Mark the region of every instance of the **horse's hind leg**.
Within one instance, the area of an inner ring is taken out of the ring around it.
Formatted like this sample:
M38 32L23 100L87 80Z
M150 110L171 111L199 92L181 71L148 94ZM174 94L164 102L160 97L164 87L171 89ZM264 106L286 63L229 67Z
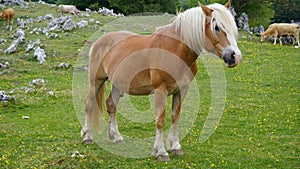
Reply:
M102 115L103 103L103 99L105 91L105 82L107 79L106 73L104 71L101 65L99 67L97 62L90 62L89 69L89 85L88 94L85 101L85 109L86 113L85 118L85 122L84 126L81 131L81 134L84 138L84 142L88 144L92 142L93 138L92 133L92 123L94 124L94 128L98 130L99 124L99 120L100 120L99 116L100 112Z
M184 98L187 92L187 88L189 87L185 87L181 89L181 91L173 95L172 102L172 117L171 115L172 124L170 132L168 136L168 142L167 146L171 153L175 155L183 155L182 147L181 146L179 142L179 137L178 128L180 116L181 106Z
M114 86L112 86L112 90L106 102L108 115L109 115L108 131L109 139L112 140L113 143L121 143L119 144L125 143L123 138L120 134L118 128L116 116L116 108L120 98L122 95L122 93Z
M106 86L103 86L106 80L107 79L102 79L104 80L94 80L92 83L90 82L88 94L85 101L85 112L86 110L85 118L85 122L84 126L81 131L81 136L82 136L85 138L83 139L84 143L88 144L92 143L93 138L92 133L92 121L94 117L93 118L93 114L99 114L99 110L100 111L97 105L102 103L98 103L97 98L98 91L99 93L102 87L103 88Z
M85 118L85 122L84 126L81 131L81 136L85 137L83 139L84 143L89 144L91 144L93 139L92 134L92 129L91 125L92 121L92 113L93 111L97 111L96 109L97 105L95 95L95 89L91 89L91 87L90 86L88 94L85 101L85 113L86 111Z

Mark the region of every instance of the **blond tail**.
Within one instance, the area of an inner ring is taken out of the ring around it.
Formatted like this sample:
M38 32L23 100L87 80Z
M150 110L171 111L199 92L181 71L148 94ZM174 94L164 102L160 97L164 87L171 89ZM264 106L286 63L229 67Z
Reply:
M96 103L98 106L98 110L94 111L93 115L92 116L94 127L95 130L99 130L100 121L103 120L104 120L103 117L103 113L105 110L105 100L106 86L105 81L102 86L98 89L98 91L96 95Z

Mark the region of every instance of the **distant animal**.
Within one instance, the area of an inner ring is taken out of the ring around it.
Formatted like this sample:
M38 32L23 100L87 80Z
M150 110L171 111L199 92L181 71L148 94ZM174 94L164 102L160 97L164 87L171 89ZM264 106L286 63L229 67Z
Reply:
M273 44L275 45L278 38L279 38L280 44L281 46L282 44L281 38L284 36L293 36L292 41L293 39L293 46L295 43L294 37L295 38L297 43L298 43L298 46L300 46L299 41L299 28L300 26L297 24L279 23L273 23L275 24L271 24L266 31L261 34L261 41L263 41L268 37L272 37L274 38L274 42Z
M179 14L172 23L159 28L152 35L140 35L125 31L114 32L108 33L100 37L93 45L90 50L89 57L89 83L88 94L85 101L85 124L81 131L85 143L91 143L93 140L93 128L99 128L105 102L104 94L105 92L106 81L110 80L112 89L106 102L106 106L108 114L108 131L109 139L114 143L124 143L124 139L119 132L116 117L116 108L120 98L126 93L132 95L145 95L154 94L154 99L156 110L156 133L153 153L157 160L162 161L170 161L169 155L164 146L163 137L163 129L166 124L166 106L167 96L173 95L171 119L172 123L168 139L167 146L172 154L177 155L183 155L182 147L179 142L179 134L178 130L181 106L188 90L188 86L194 78L197 72L197 57L206 50L218 56L224 61L226 66L230 68L234 67L239 64L242 56L236 41L238 33L234 18L229 10L231 1L229 0L226 5L216 4L205 6L200 3L198 7L189 9L184 12Z
M13 20L15 12L16 11L12 8L9 8L5 10L0 13L0 17L3 18L4 22L3 25L6 25L6 22L9 22L10 19L11 23L12 24L13 24Z
M71 5L59 5L58 8L58 14L60 17L63 12L66 13L70 13L78 17L78 16L82 16L81 15L80 11L75 7L77 6Z

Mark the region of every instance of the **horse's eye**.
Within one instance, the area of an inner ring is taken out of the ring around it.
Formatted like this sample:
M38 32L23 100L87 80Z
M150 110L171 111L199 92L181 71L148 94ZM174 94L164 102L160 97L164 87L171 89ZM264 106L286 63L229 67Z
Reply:
M219 32L220 30L218 26L216 24L215 29L215 31Z

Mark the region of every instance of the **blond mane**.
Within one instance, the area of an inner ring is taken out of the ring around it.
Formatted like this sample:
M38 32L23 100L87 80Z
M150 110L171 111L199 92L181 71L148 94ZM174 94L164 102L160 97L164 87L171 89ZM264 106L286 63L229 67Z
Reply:
M205 21L206 17L201 8L202 7L196 7L187 10L183 13L179 13L173 23L175 25L176 31L180 36L180 37L195 53L199 54L205 51L204 47L205 37ZM213 33L215 24L229 36L234 37L236 40L238 33L238 31L235 23L234 18L228 9L224 6L220 4L213 4L206 6L214 10L212 14L211 25L211 29Z
M200 7L197 7L189 9L182 13L179 13L175 20L174 21L176 32L178 32L180 36L180 37L193 51L199 55L204 50L204 46L203 46L205 39L205 16L201 8Z
M212 18L215 18L216 23L220 29L224 31L227 35L227 36L229 35L237 39L238 34L238 30L233 16L227 8L223 5L215 3L207 6L208 7L214 10L214 11L212 14ZM213 29L215 25L213 24L211 24L211 29L213 30L215 29Z

